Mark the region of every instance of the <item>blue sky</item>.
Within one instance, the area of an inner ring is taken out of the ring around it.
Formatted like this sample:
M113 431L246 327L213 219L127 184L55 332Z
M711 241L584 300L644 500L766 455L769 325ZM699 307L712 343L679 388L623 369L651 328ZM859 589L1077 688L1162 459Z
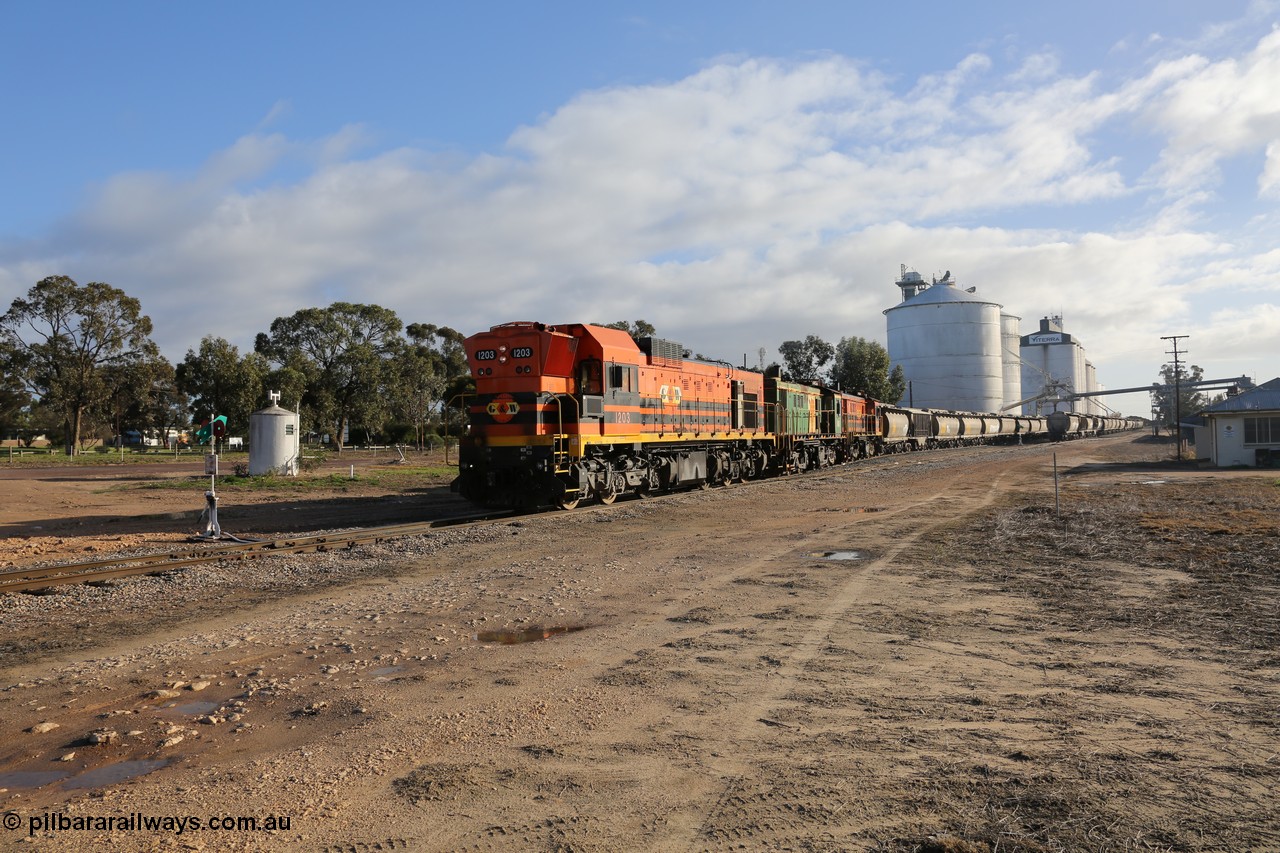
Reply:
M1275 2L949 3L420 3L124 4L5 2L0 36L0 112L5 124L0 181L0 308L47 274L106 281L141 299L164 353L175 362L209 333L247 348L275 317L339 300L385 304L408 322L433 322L469 332L518 318L562 322L644 318L693 349L735 360L805 334L882 340L900 262L931 276L946 269L1023 319L1024 334L1045 314L1061 313L1110 388L1150 383L1165 357L1161 334L1188 334L1189 357L1210 375L1280 376L1280 9ZM1141 395L1117 401L1127 413L1146 410Z

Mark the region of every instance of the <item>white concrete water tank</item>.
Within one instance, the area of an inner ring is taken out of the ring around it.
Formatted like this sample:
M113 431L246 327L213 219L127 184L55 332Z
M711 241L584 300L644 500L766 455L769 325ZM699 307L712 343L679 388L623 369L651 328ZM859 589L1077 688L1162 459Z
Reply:
M1004 401L1004 363L1002 357L1001 306L955 286L948 273L944 280L907 297L899 304L886 310L888 352L892 365L901 365L910 390L903 401L918 408L935 408L979 412L997 412Z
M250 450L249 471L252 476L272 473L297 476L300 451L300 424L299 415L278 405L279 394L272 391L272 405L250 414Z
M1087 391L1086 358L1083 346L1064 330L1061 315L1041 319L1039 331L1023 336L1019 345L1023 367L1022 389L1024 398L1035 396L1049 387L1055 387L1066 393ZM1052 401L1033 401L1023 406L1025 414L1034 415L1048 413L1057 408L1064 411L1073 409L1081 413L1087 412L1083 400L1073 405L1061 404L1055 407Z
M1022 399L1021 389L1022 383L1020 351L1020 317L1002 312L1000 316L1001 328L1002 365L1003 375L1003 403L1000 410L1006 410L1010 413L1017 413L1012 409L1006 409Z
M1086 359L1085 364L1085 387L1084 391L1089 392L1099 391L1095 366ZM1077 411L1093 415L1099 415L1103 414L1101 406L1097 398L1090 397L1081 400Z

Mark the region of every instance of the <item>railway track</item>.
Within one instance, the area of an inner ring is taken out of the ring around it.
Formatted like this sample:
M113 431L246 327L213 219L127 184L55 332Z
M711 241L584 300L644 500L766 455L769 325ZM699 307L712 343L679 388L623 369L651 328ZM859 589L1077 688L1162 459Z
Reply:
M215 543L194 543L192 548L142 555L136 555L48 566L9 569L0 573L0 594L26 592L82 583L96 583L137 575L158 575L194 566L225 561L249 560L274 555L340 550L420 534L435 529L483 523L515 515L509 511L470 514L431 521L382 526L349 531L264 540L222 541Z
M469 514L430 521L381 526L338 533L331 533L263 540L221 541L217 544L197 542L189 549L38 567L18 568L0 571L0 594L29 592L82 583L92 584L135 575L158 575L208 563L246 560L275 555L339 550L415 535L439 528L484 523L517 515L515 511L504 510ZM844 475L849 469L845 464L803 473L797 476L821 478ZM876 457L867 464L898 464L898 454ZM606 507L593 504L587 510L598 511Z

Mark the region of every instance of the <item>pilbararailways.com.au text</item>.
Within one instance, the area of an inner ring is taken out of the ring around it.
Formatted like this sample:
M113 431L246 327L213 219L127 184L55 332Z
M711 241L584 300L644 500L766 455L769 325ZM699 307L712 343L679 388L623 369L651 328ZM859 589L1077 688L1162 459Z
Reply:
M263 817L224 815L197 816L193 815L152 815L135 812L125 815L95 816L81 815L68 815L58 812L48 812L29 816L25 820L28 835L68 832L150 832L180 835L192 832L259 832L288 831L291 827L291 816L271 815ZM4 829L18 830L23 822L20 816L11 812L4 816Z

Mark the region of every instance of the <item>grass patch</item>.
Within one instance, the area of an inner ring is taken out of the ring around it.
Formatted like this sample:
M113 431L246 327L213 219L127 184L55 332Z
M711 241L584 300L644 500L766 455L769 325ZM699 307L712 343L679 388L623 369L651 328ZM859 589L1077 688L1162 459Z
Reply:
M119 449L111 449L106 452L88 451L79 455L68 457L61 450L33 449L14 450L11 457L7 449L0 449L0 468L46 468L55 467L78 468L94 468L137 464L160 465L197 462L203 459L203 452L187 450L176 453L167 450L145 452L126 449L122 457ZM221 454L220 459L248 460L248 452Z
M244 493L267 493L298 494L366 491L370 489L405 490L450 482L457 474L457 467L438 465L404 466L357 470L354 478L347 472L318 472L291 477L272 474L257 476L219 475L216 480L216 490L229 494ZM191 476L152 481L120 483L110 487L105 491L189 491L195 484L208 483L208 477L204 475Z
M1206 480L1150 486L1127 484L1084 490L1064 490L1061 519L1040 494L1010 495L1010 501L1021 506L1002 508L985 518L956 525L936 542L923 544L923 556L947 565L963 549L976 576L1004 591L1030 595L1061 615L1065 622L1083 630L1121 623L1237 650L1272 650L1280 646L1280 527L1276 522L1275 495L1263 481L1254 479ZM1137 567L1137 578L1154 570L1180 573L1154 585L1147 599L1128 604L1114 597L1118 566Z

